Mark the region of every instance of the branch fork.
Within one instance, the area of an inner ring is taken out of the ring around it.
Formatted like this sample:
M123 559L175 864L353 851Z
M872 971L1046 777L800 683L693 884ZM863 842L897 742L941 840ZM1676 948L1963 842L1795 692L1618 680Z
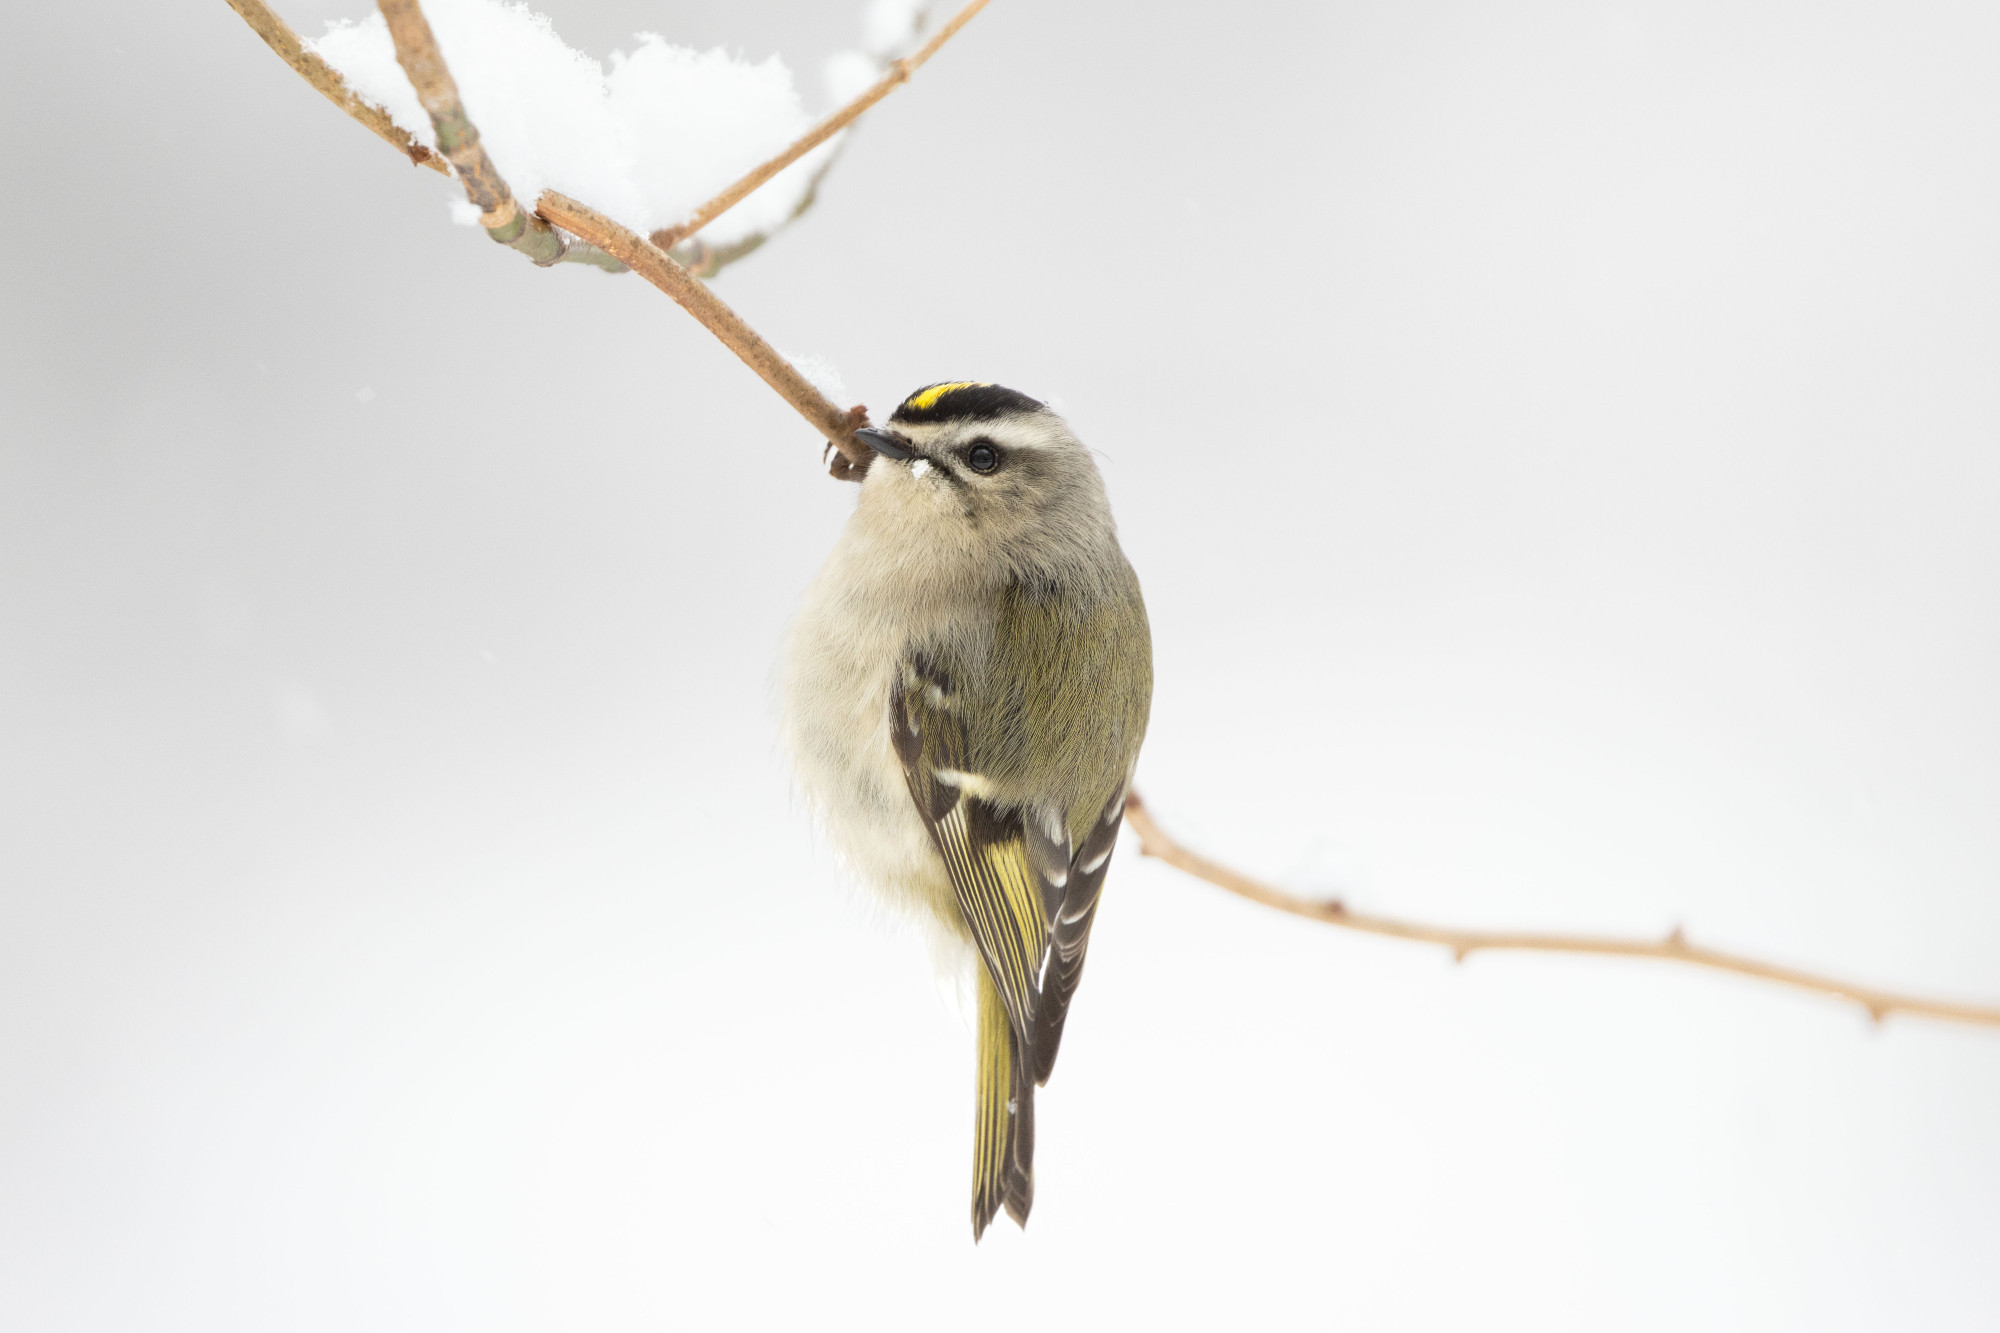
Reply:
M261 0L227 1L284 61L343 110L420 164L457 176L490 238L521 252L539 267L579 261L614 272L636 270L698 319L825 437L834 453L827 470L836 479L860 482L874 456L854 435L869 420L865 407L838 408L698 279L761 244L761 236L718 251L693 238L698 231L792 163L840 131L903 82L989 2L972 0L911 56L897 59L869 89L820 122L777 156L753 169L678 225L642 238L587 206L553 191L544 192L532 214L522 208L483 146L418 0L378 0L399 61L431 120L438 145L436 152L410 138L380 109L362 102L325 60L306 48L293 30ZM695 273L665 252L682 244L695 261ZM812 202L809 190L799 211Z

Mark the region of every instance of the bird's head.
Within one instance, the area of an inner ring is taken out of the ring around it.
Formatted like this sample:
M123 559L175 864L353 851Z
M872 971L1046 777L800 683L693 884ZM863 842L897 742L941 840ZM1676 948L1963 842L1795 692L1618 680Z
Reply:
M863 428L856 435L881 457L866 475L859 507L871 522L893 528L914 554L985 562L988 568L1018 575L1097 556L1114 537L1109 509L1096 463L1060 417L1038 400L997 384L959 381L929 385L913 393L896 408L884 426Z

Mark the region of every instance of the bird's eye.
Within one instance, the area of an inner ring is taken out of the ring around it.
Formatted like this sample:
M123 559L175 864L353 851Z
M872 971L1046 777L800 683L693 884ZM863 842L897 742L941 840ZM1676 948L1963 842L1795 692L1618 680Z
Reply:
M967 461L974 471L986 475L996 470L1001 461L999 452L990 442L978 441L967 451Z

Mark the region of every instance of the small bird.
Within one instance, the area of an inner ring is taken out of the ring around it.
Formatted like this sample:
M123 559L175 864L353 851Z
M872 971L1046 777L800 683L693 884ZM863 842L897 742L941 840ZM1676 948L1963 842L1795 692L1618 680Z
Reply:
M788 638L783 676L785 731L801 789L830 841L857 877L930 928L943 957L972 972L978 995L974 1172L971 1215L975 1242L1001 1207L1024 1226L1033 1200L1034 1090L1050 1078L1150 712L1152 642L1138 580L1120 549L1101 476L1090 455L1057 414L1023 393L985 382L929 384L903 400L884 426L856 432L874 451L853 515L809 591Z

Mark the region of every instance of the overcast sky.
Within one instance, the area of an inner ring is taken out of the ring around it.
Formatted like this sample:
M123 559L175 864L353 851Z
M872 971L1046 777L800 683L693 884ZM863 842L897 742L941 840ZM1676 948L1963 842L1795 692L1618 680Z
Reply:
M1119 850L1059 1069L1041 1099L1034 1220L969 1241L972 1043L915 941L844 885L795 804L776 747L772 671L785 621L852 504L799 420L667 300L634 278L538 269L448 220L449 183L410 168L289 73L220 1L23 6L0 47L1 163L12 209L0 318L0 1325L27 1330L212 1330L1093 1327L1991 1329L2000 1313L2000 1033L1892 1020L1743 981L1607 960L1447 956L1270 914ZM1976 3L995 3L863 124L809 219L716 284L779 347L826 357L878 412L927 381L992 378L1055 402L1099 454L1156 632L1159 680L1140 788L1186 841L1286 884L1414 919L1691 937L1886 985L2000 1001L2000 9ZM789 60L820 107L819 62L859 32L859 0L548 0L559 31L602 56L637 30ZM365 6L285 0L301 30Z

